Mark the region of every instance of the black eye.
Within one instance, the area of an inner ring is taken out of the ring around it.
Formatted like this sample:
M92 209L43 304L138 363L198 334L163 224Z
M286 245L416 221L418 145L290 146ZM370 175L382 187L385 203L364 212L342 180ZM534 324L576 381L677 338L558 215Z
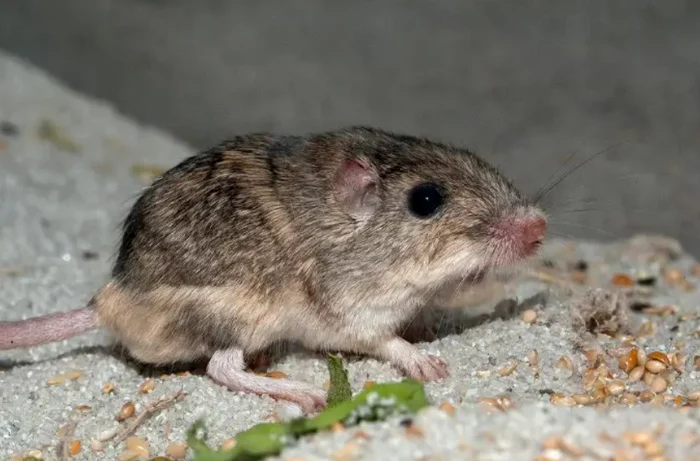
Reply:
M443 204L445 199L443 191L438 185L430 183L424 183L414 187L409 191L408 198L408 205L410 212L419 218L428 218L435 215L439 210Z

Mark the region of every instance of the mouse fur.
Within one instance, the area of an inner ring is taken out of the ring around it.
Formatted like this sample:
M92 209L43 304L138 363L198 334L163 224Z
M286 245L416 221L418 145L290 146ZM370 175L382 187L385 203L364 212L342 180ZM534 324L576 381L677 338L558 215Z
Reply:
M304 136L255 133L234 138L186 159L163 174L144 190L124 220L120 245L110 281L99 290L88 304L94 313L94 325L107 329L138 361L159 365L211 357L208 372L213 379L233 389L269 394L298 402L307 410L324 405L323 393L302 382L272 383L244 374L242 360L278 341L294 341L314 350L336 350L369 355L388 361L412 377L429 381L449 376L444 361L425 355L396 335L443 288L523 260L535 253L545 233L546 217L491 165L466 149L421 138L358 126ZM417 217L411 210L409 197L416 184L436 184L442 204L431 217Z

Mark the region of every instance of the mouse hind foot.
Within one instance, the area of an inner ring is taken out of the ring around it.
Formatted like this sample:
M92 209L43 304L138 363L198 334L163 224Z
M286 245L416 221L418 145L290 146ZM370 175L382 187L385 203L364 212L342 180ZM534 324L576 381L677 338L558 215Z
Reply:
M245 371L245 363L243 350L238 348L216 351L212 356L207 367L207 373L211 379L233 391L238 391L262 395L268 395L275 398L293 402L301 406L302 410L307 414L312 413L317 409L325 407L326 403L325 392L321 389L303 382L283 379L277 379L256 375Z

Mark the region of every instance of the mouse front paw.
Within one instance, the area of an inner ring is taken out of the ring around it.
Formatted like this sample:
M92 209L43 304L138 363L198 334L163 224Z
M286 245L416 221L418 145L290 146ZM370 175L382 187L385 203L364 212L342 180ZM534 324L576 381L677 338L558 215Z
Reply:
M425 354L402 338L396 337L386 342L378 349L377 354L380 358L384 359L403 371L408 377L422 381L437 381L449 377L448 365L445 361L431 354Z
M405 372L411 378L422 381L437 381L449 377L449 373L447 363L438 357L430 354L421 354L419 359L418 357Z

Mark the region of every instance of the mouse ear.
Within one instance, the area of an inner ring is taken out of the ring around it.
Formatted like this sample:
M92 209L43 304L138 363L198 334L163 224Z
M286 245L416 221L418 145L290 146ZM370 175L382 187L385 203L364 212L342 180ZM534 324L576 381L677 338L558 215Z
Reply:
M379 191L379 176L370 163L362 159L353 158L343 160L335 176L335 197L338 203L354 218L358 220L366 220L374 214L380 202Z

